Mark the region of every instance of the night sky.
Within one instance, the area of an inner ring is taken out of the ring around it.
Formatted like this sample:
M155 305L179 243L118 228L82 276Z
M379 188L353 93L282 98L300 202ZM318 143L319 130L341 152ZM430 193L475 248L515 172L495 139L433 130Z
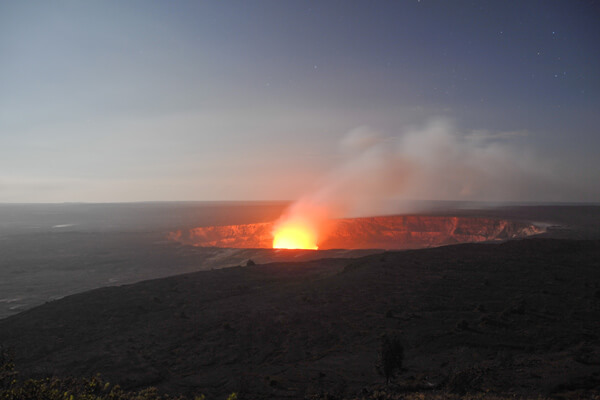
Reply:
M198 200L267 200L294 199L311 190L327 173L348 161L340 146L349 133L363 128L389 141L441 119L459 139L485 136L488 143L513 149L506 162L521 157L545 170L543 184L522 181L504 200L600 201L600 3L592 1L414 1L189 1L4 1L0 3L0 202L20 202ZM475 155L480 145L469 147Z

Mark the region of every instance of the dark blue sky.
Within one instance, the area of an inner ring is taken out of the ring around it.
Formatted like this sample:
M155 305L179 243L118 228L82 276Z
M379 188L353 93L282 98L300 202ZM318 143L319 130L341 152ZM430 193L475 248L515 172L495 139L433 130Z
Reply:
M290 199L300 195L339 161L338 144L349 130L365 125L389 138L399 136L410 126L425 124L432 118L443 117L453 121L453 129L464 134L485 131L491 136L520 131L515 146L527 148L534 159L549 160L563 180L575 183L569 194L555 199L598 201L600 134L600 4L592 1L414 1L387 2L305 1L133 2L109 1L1 2L0 7L0 201L80 201Z

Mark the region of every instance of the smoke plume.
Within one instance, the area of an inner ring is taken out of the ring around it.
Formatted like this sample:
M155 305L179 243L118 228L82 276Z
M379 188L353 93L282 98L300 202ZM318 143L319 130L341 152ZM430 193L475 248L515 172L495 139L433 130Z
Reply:
M527 132L509 132L493 133L485 131L459 132L449 120L435 119L420 127L409 129L399 135L386 137L367 127L359 127L349 132L340 143L340 150L343 162L322 179L315 191L306 195L294 203L280 220L279 225L292 221L299 222L319 232L319 237L327 233L318 231L326 220L334 218L381 215L414 211L420 200L489 201L514 201L557 200L564 181L559 184L556 172L550 163L536 156L518 143L521 136L525 136Z

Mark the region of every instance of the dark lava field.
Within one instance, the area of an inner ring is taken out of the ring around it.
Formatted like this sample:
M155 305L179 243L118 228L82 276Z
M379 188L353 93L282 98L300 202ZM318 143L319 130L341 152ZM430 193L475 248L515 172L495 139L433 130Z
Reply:
M333 398L353 397L380 388L404 393L419 391L584 398L600 394L600 240L593 237L595 217L579 216L587 234L574 226L557 229L555 236L586 236L575 240L547 235L498 243L462 244L428 249L388 252L353 258L259 264L192 273L72 295L0 320L0 345L13 350L21 376L88 376L99 373L107 380L132 389L154 386L164 393L198 395L222 399L234 391L242 399L291 398L300 399L326 393ZM382 334L399 336L404 348L403 369L387 384L377 369Z

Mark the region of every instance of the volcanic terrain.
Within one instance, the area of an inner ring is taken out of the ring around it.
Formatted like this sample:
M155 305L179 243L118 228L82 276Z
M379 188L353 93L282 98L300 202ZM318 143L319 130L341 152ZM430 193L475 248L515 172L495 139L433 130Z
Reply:
M167 393L205 394L210 398L223 398L236 391L240 398L303 398L325 393L339 397L370 393L385 386L377 366L382 333L391 333L401 338L405 351L403 369L384 390L400 392L412 391L473 392L580 398L600 393L600 242L595 234L600 208L581 208L569 228L551 230L540 238L507 241L499 244L463 244L420 250L386 252L353 259L327 259L242 266L193 273L117 287L109 287L66 297L0 321L0 344L13 349L21 376L87 376L97 373L127 388L154 386ZM553 232L559 236L585 237L592 240L551 239ZM295 250L279 250L293 257Z
M417 215L403 215L366 218L357 218L337 219L328 221L322 229L324 236L318 243L320 250L333 249L411 249L431 247L450 244L511 239L540 233L544 230L531 223L497 218ZM272 248L273 242L274 222L239 225L197 227L186 232L178 231L170 234L171 239L187 244L204 247L255 248Z

